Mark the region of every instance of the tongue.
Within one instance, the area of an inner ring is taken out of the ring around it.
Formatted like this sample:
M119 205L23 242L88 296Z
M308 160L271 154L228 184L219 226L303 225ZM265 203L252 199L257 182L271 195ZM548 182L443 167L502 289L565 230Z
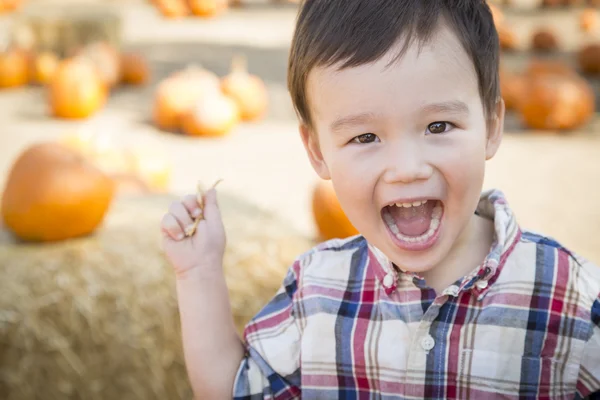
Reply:
M430 227L433 209L435 206L436 202L429 200L426 204L416 207L411 207L407 208L394 206L388 207L388 210L392 216L399 231L401 233L406 236L420 236L427 232Z

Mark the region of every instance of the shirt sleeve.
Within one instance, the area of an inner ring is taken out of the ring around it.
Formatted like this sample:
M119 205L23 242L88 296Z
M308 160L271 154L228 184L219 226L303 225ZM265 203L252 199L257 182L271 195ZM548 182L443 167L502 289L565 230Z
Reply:
M260 399L279 400L300 399L301 394L300 385L300 340L301 336L294 304L294 296L297 292L301 261L297 260L289 269L282 285L274 297L247 325L244 332L244 339L246 354L239 367L235 381L233 396L234 400L256 400Z
M577 384L577 398L600 399L600 294L593 304L591 312L592 324L593 333L587 344L585 349L582 363L580 368L579 377Z

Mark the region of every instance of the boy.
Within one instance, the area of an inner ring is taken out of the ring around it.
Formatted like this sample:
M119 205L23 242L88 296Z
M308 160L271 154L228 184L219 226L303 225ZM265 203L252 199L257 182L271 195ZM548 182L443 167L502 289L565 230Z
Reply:
M242 343L235 333L221 267L225 238L214 190L208 191L202 211L192 195L172 205L162 222L165 250L176 271L186 362L196 397L204 399L235 399L436 398L583 398L600 394L600 269L572 254L551 239L521 230L500 191L481 192L486 161L494 156L501 142L505 109L498 87L498 39L489 8L483 0L306 0L300 11L289 61L289 89L300 119L300 131L311 164L322 179L331 179L344 211L362 235L324 243L296 259L275 298L248 324ZM192 238L184 238L184 229L201 213L205 218Z

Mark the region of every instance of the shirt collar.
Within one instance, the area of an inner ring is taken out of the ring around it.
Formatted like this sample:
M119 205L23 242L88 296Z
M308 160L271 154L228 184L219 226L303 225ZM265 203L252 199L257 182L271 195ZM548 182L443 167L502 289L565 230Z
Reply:
M459 291L472 290L479 300L481 301L492 285L497 279L508 256L513 250L521 235L515 216L509 206L503 193L498 190L489 190L482 193L475 214L494 220L495 237L489 253L481 265L460 280ZM398 280L401 273L391 262L383 252L369 243L370 259L375 264L376 274L389 296L396 288ZM418 281L423 281L422 277L414 273L405 273Z

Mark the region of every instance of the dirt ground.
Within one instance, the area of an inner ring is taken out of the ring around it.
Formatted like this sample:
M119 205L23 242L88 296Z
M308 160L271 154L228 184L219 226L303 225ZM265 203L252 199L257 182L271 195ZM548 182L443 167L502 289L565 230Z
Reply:
M118 8L124 19L123 32L124 46L144 52L152 63L153 81L146 88L117 90L101 113L85 122L58 121L48 117L43 88L27 88L0 92L0 186L4 185L7 170L20 151L34 141L55 139L61 135L84 127L105 132L119 142L161 147L171 158L174 168L171 190L179 195L193 190L198 179L208 183L220 178L224 179L221 190L240 195L262 207L273 211L304 233L311 234L314 230L310 206L311 188L317 177L310 167L298 136L294 114L285 87L286 60L295 14L293 5L274 8L260 5L244 10L234 10L219 19L208 21L168 21L161 19L149 5L132 3ZM523 227L552 236L568 247L595 262L600 262L600 118L583 131L567 134L544 134L522 130L514 120L509 121L503 146L496 158L489 163L485 186L503 189ZM232 56L240 52L247 55L250 71L265 79L271 95L271 112L262 123L240 125L229 137L218 140L201 140L160 132L148 122L156 81L189 63L199 63L221 75L226 73ZM10 16L0 19L0 32L7 30L11 23Z

